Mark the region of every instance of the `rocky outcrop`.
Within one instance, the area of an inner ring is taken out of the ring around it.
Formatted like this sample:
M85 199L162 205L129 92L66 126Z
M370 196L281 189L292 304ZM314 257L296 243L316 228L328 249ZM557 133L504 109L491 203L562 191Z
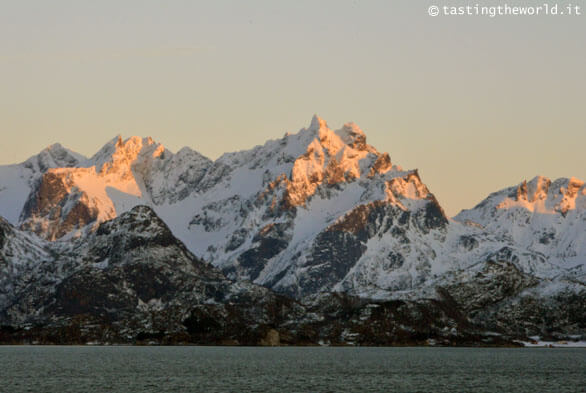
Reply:
M112 218L116 215L113 206L101 206L89 198L88 194L78 189L73 181L70 170L56 169L51 169L42 176L40 180L35 186L24 206L21 216L21 229L30 231L49 240L56 240L68 234L78 231L95 222L100 218Z

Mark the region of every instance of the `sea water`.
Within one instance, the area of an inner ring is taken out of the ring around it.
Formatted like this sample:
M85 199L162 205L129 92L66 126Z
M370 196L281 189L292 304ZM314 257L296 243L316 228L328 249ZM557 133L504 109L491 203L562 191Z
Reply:
M0 392L12 393L25 392L287 392L555 392L586 392L586 348L525 348L521 349L489 348L452 348L402 347L398 348L362 347L201 347L63 346L0 346Z

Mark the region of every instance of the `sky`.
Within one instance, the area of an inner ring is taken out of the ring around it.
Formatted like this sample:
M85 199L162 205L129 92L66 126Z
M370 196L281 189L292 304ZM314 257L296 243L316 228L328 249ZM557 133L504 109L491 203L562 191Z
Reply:
M582 6L583 16L429 16L429 6L461 6L469 3L461 1L416 0L376 1L315 0L277 1L150 1L62 1L0 1L0 164L19 163L55 141L89 157L116 134L150 136L174 152L186 145L213 159L225 152L246 149L308 126L313 114L319 114L334 130L353 120L365 131L369 144L390 154L392 162L408 169L416 169L449 215L473 206L490 193L540 174L552 178L574 176L586 181L586 1L558 2L561 8L570 3ZM540 6L544 1L518 1L507 4ZM484 6L504 5L505 1L481 1Z

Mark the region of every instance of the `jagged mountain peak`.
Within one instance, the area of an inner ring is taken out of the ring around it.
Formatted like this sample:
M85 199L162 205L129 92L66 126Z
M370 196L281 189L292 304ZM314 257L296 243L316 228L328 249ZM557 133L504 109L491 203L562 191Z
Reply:
M56 142L49 145L40 152L40 154L47 153L45 154L50 154L55 157L58 157L68 155L73 155L77 156L82 157L82 155L71 150L65 147L60 143Z
M48 146L37 154L24 161L23 166L35 172L44 172L50 168L69 167L73 167L86 164L87 158L82 155L64 147L59 143L55 143Z
M365 149L367 145L366 144L366 135L358 125L353 122L345 123L341 129L335 131L338 136L348 145L360 149Z
M53 143L45 148L43 151L61 151L66 149L59 143Z
M101 242L110 243L114 242L118 248L122 247L127 250L138 248L151 248L159 246L166 247L173 245L180 247L185 252L187 252L183 244L176 239L167 225L149 206L143 205L138 205L114 218L108 221L102 222L97 229L93 238L97 241L102 238Z
M583 181L575 177L567 178L560 178L552 180L544 176L536 176L529 181L524 180L518 184L492 193L472 209L464 210L457 215L455 219L471 218L470 215L487 215L494 216L496 211L505 211L513 209L522 209L531 213L555 215L560 214L564 215L573 210L586 210L586 188Z
M338 147L338 149L345 145L360 150L370 149L373 152L377 152L373 147L366 144L366 135L362 129L354 122L348 122L343 125L341 129L335 130L330 129L326 121L317 115L314 115L308 128L304 128L297 134L288 134L285 136L300 136L307 132L311 133L314 136L321 142L328 142Z
M303 205L309 196L313 195L318 187L324 184L331 185L350 182L365 177L372 177L377 174L384 174L393 168L388 154L381 154L371 146L366 144L366 137L363 131L354 123L346 123L340 130L334 131L329 128L324 120L314 115L309 129L302 129L298 134L286 136L286 144L301 146L302 150L293 156L294 160L290 173L287 193L289 204L294 206Z
M546 177L538 175L532 179L528 183L525 179L518 187L519 193L518 191L517 200L522 199L530 201L535 201L539 199L546 199L551 184L551 180Z
M117 221L120 222L124 221L124 220L137 222L146 221L150 221L157 220L159 226L166 226L163 221L161 221L155 212L150 206L144 205L137 205L127 211L120 214Z
M116 228L120 231L127 232L139 232L141 233L148 232L148 227L152 230L170 232L168 227L157 215L152 208L146 205L138 205L127 211L122 213L117 217L111 220L103 222L98 228L98 232L104 231L104 228Z
M97 172L109 173L118 171L122 167L129 167L140 158L145 159L150 159L160 157L165 151L164 146L156 142L150 137L146 137L132 136L124 140L119 135L105 144L90 160L96 167Z
M121 135L117 135L106 143L91 159L94 160L106 155L110 155L122 152L134 153L139 152L144 148L151 146L159 147L161 144L155 141L149 136L145 137L137 136L131 136L125 139Z
M572 194L583 186L584 182L576 177L566 178L559 178L552 181L552 180L544 176L539 175L528 181L526 179L517 186L518 192L517 198L518 200L522 199L531 202L533 202L551 197L550 192L555 196L557 194Z
M329 129L327 122L316 114L314 114L311 120L310 125L307 130L311 131L316 132L322 129Z
M586 208L586 189L584 186L584 182L574 177L568 178L559 178L553 181L546 177L542 176L537 176L529 181L524 181L516 186L514 192L501 192L498 199L500 200L495 209L501 209L522 208L534 213L545 214L561 214L565 216L569 211L577 209L582 210Z

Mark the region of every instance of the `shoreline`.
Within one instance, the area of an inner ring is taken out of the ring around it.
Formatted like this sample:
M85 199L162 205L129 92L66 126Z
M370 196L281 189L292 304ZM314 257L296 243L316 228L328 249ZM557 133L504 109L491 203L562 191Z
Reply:
M513 349L536 348L551 349L564 348L579 349L586 348L586 341L568 342L562 342L540 341L536 343L517 341L512 345L488 345L484 344L474 345L418 345L414 344L396 345L324 345L317 344L299 345L233 345L209 344L193 344L189 343L179 344L170 344L148 343L135 344L131 343L95 343L91 342L85 343L58 344L46 343L0 343L0 348L3 347L216 347L221 348L225 347L238 348L508 348Z

